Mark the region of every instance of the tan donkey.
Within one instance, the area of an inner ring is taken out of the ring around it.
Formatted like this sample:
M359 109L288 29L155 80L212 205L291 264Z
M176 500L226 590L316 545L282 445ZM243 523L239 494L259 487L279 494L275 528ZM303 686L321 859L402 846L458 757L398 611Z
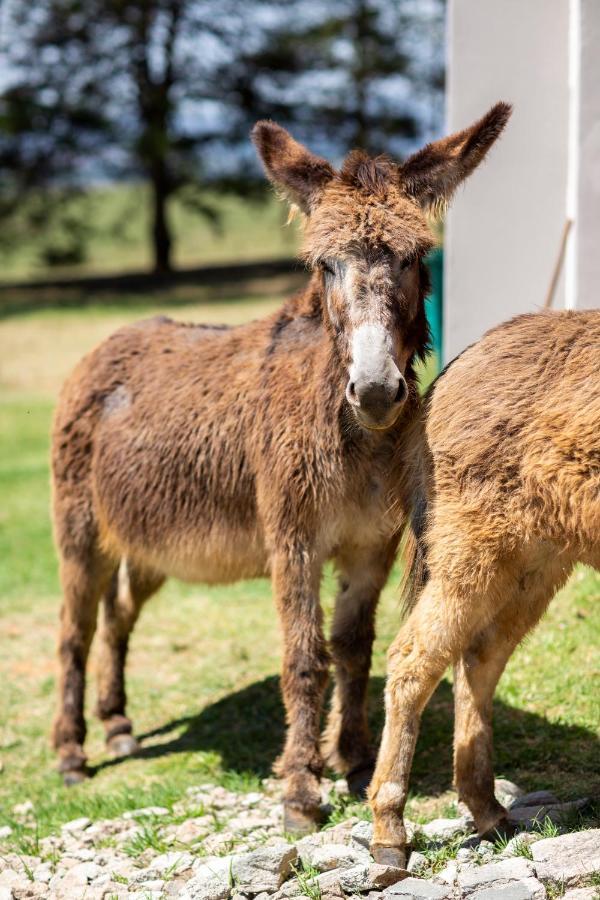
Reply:
M538 622L552 597L579 560L600 569L600 311L548 313L521 316L493 330L451 364L434 385L427 402L424 438L415 438L414 453L422 465L421 480L414 478L413 525L418 542L413 564L412 610L389 651L385 730L369 795L374 814L374 854L378 860L401 866L405 865L406 837L402 817L421 712L449 664L455 665L455 717L454 778L459 797L468 805L480 834L508 827L505 809L495 800L492 755L492 702L496 684L515 647Z
M252 134L270 180L305 214L304 258L314 272L307 287L271 317L235 328L214 328L155 319L120 330L81 361L64 387L54 421L52 457L55 531L64 593L60 641L60 698L53 736L67 784L85 777L84 689L86 664L100 602L103 606L98 709L112 753L133 753L137 747L125 707L124 668L129 635L141 608L167 576L215 584L270 574L283 632L283 693L288 723L287 741L277 769L285 779L286 829L312 828L319 818L319 780L325 761L346 775L356 791L370 780L374 758L366 720L365 701L377 601L397 550L400 520L389 508L404 509L409 473L402 470L407 429L419 405L414 365L427 352L428 336L424 305L429 283L422 259L434 242L424 211L448 199L457 185L478 165L505 125L510 108L500 103L471 128L425 148L401 165L353 151L339 171L304 148L273 122L260 122ZM329 650L322 629L319 586L323 563L333 558L340 582ZM322 744L319 733L322 702L331 658L335 666L336 688Z

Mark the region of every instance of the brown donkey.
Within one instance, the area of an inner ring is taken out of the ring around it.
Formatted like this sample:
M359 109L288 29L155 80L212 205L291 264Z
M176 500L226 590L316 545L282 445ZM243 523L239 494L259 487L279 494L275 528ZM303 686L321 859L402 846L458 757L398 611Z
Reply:
M53 734L67 784L85 776L84 686L86 662L101 600L103 605L98 708L112 753L131 753L137 748L125 710L124 667L129 635L142 606L168 576L213 583L270 574L283 632L283 693L289 728L278 771L285 777L286 828L312 827L319 815L319 780L325 761L348 776L353 789L369 781L374 759L365 715L365 697L374 631L374 611L398 546L398 518L389 507L404 508L405 478L392 471L392 462L403 459L403 440L418 404L414 365L427 351L428 333L424 308L428 282L422 258L434 242L423 211L444 200L479 163L504 126L510 110L500 103L471 128L423 149L401 166L353 151L338 172L271 122L259 122L252 135L270 179L305 214L304 258L314 271L307 287L269 318L234 328L214 328L154 319L120 330L81 361L63 389L53 427L54 518L64 594L60 641L60 701ZM340 582L330 644L337 679L322 749L318 729L330 658L322 629L319 588L322 565L333 558Z
M385 730L369 795L375 818L373 851L378 859L397 865L405 864L404 803L421 712L449 664L455 664L455 724L454 775L459 797L468 805L480 834L508 826L505 809L495 800L492 761L492 701L496 684L515 647L538 622L554 593L565 581L577 560L600 568L600 311L526 314L496 328L455 360L436 382L426 404L425 440L428 456L417 439L413 450L422 462L421 486L415 481L413 527L420 536L412 573L422 586L408 618L389 651Z

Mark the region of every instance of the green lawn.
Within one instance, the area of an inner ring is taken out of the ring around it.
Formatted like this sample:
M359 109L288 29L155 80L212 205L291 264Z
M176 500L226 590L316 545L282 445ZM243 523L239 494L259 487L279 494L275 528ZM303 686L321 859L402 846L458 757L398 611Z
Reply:
M105 757L100 728L93 717L94 691L92 676L88 698L90 733L87 747L96 775L85 785L67 791L60 784L48 738L56 691L55 639L60 597L49 522L48 433L54 397L61 379L77 357L112 329L140 314L115 301L111 306L28 314L0 320L0 758L0 823L11 820L12 804L32 799L41 834L78 815L109 815L148 803L168 804L192 784L210 780L245 786L268 774L281 744L284 726L278 685L279 637L267 582L253 581L216 589L170 582L145 609L133 638L128 670L129 706L138 733L144 735L142 755L116 764ZM598 738L600 661L600 574L580 568L554 602L542 625L515 655L500 685L495 707L497 771L531 789L550 787L566 798L600 794ZM445 680L425 714L414 771L411 815L423 816L442 811L451 803L451 686ZM396 572L381 602L371 693L374 726L381 728L384 654L399 622ZM169 309L170 314L196 320L239 321L275 307L278 298L252 302L243 299ZM323 582L324 603L329 614L334 583L329 572ZM165 311L167 304L148 298L145 311Z
M32 238L21 242L16 250L3 253L0 246L0 281L27 278L51 277L56 274L73 276L133 270L148 270L151 266L149 195L147 187L140 183L100 187L91 191L85 203L85 221L93 224L88 246L87 259L80 265L49 269L40 262L41 242ZM179 268L232 261L250 261L294 256L298 241L298 232L296 223L284 228L288 213L286 205L267 192L263 202L251 202L231 196L207 196L207 200L220 211L219 227L185 207L177 200L172 201L169 212L174 241L174 265ZM61 239L55 228L52 239L60 244Z

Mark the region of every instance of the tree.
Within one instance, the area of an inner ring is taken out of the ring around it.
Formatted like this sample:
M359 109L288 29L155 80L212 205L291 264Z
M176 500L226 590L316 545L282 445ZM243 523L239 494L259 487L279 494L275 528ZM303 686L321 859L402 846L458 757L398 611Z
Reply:
M206 195L207 184L241 192L254 186L259 174L248 139L248 129L258 117L276 118L321 151L338 155L352 146L398 153L426 135L441 119L443 0L330 0L327 6L302 0L37 0L36 4L12 3L3 29L12 80L0 101L0 217L17 219L27 209L27 224L42 229L62 215L70 225L75 248L81 237L68 204L96 179L144 178L151 185L154 271L168 272L172 264L172 238L167 209L174 195L214 222L219 214Z
M168 201L177 193L202 214L214 218L216 213L200 192L203 144L217 139L223 129L219 122L212 128L205 118L195 124L184 108L196 98L212 67L231 56L235 42L241 40L238 5L234 0L199 2L192 0L41 0L34 6L16 4L12 10L10 57L14 83L4 94L0 114L0 175L4 175L5 211L14 210L23 197L45 188L47 197L59 201L93 179L143 176L152 188L152 239L155 272L171 270L172 240L168 217Z

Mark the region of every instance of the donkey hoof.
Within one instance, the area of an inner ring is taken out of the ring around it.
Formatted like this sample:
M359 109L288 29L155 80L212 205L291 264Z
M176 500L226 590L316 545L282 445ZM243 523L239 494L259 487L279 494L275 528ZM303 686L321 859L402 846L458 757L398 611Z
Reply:
M359 798L366 799L368 787L372 779L374 771L374 762L369 762L355 768L350 772L346 776L349 792Z
M404 847L395 847L376 844L372 844L370 849L375 862L379 864L393 867L402 871L406 878L409 874L406 868L406 851Z
M108 752L115 758L131 756L138 752L141 748L139 743L135 737L129 733L121 733L114 736L108 739L107 744Z
M310 810L304 810L284 804L284 832L291 835L300 836L308 834L317 830L322 820L322 813L320 809Z

